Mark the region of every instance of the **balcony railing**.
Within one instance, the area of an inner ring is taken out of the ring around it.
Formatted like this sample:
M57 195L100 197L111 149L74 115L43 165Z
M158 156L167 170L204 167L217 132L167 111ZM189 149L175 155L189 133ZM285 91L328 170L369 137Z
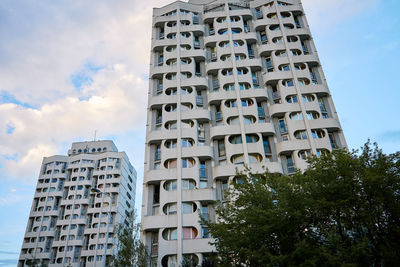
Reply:
M216 90L214 89L219 89L220 85L219 86L219 81L218 80L214 80L213 83L213 89Z
M281 98L279 92L273 92L272 95L274 100L280 99Z
M222 119L222 113L220 112L216 112L215 115L216 121L221 121Z
M207 178L207 172L206 168L202 167L200 167L199 172L199 177L202 178Z
M161 151L156 151L155 156L155 161L160 161L161 159Z
M199 24L199 17L196 15L194 15L193 18L193 24Z
M261 119L265 119L265 115L264 111L262 107L258 107L258 117Z
M196 105L199 106L203 106L203 100L202 96L198 96L200 95L196 96Z

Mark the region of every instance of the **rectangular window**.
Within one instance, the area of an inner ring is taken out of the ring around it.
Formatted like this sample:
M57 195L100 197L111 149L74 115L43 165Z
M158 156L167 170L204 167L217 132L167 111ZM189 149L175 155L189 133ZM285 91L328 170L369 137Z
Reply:
M226 156L225 147L224 140L218 140L218 153L219 157L221 157Z

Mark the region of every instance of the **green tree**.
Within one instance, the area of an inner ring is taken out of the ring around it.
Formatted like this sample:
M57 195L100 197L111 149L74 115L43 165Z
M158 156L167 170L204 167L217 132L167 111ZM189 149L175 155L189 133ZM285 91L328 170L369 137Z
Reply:
M376 145L373 149L368 141L362 149L360 155L356 152L336 151L318 158L314 157L309 159L309 168L303 173L299 172L290 176L269 173L257 174L249 171L237 175L232 187L227 194L230 201L225 203L219 203L215 209L219 219L214 223L203 221L209 228L219 255L218 266L396 266L400 265L400 207L399 203L400 189L400 152L386 156Z
M136 216L132 211L127 218L124 223L118 224L115 229L116 236L117 240L117 253L112 257L110 263L107 265L118 267L144 267L149 266L150 257L144 244L140 241L139 237L140 233L140 224L135 222Z

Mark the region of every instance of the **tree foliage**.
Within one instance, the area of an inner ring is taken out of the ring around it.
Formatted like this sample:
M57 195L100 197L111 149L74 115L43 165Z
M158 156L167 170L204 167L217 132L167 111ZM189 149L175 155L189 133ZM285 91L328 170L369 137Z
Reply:
M132 211L127 218L124 223L118 224L115 229L116 236L117 240L117 252L111 259L110 266L121 267L145 267L149 265L150 258L146 248L144 244L140 241L139 237L140 233L140 224L135 222L136 216Z
M216 223L205 222L215 240L215 245L219 254L219 266L393 266L400 264L400 207L399 203L400 185L400 153L385 155L376 145L373 149L368 141L360 152L335 151L318 159L316 157L309 159L309 168L303 173L298 172L291 176L268 173L256 174L249 171L239 174L231 189L227 194L231 201L217 205L216 210L218 218Z

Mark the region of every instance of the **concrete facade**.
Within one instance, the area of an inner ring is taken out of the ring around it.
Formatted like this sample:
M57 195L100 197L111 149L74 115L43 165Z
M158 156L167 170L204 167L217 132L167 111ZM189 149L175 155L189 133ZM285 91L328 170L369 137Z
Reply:
M44 158L38 180L19 259L18 266L27 266L26 261L34 259L47 266L105 266L107 258L115 252L114 226L118 223L123 223L128 213L133 210L135 202L136 178L136 171L132 166L125 152L119 152L112 141L74 142L66 157L59 155ZM91 189L97 189L102 193L92 193Z
M224 201L224 192L235 177L236 170L243 170L246 164L254 171L263 172L265 167L271 172L290 174L297 168L303 170L307 167L306 159L309 155L327 153L335 149L346 147L346 143L311 35L300 0L247 0L190 0L186 2L177 1L161 8L154 8L153 15L150 78L148 104L142 214L142 239L149 248L154 262L158 266L179 266L184 258L200 262L216 249L207 243L212 240L207 231L199 222L199 215L214 221L215 217L211 203L216 200Z

